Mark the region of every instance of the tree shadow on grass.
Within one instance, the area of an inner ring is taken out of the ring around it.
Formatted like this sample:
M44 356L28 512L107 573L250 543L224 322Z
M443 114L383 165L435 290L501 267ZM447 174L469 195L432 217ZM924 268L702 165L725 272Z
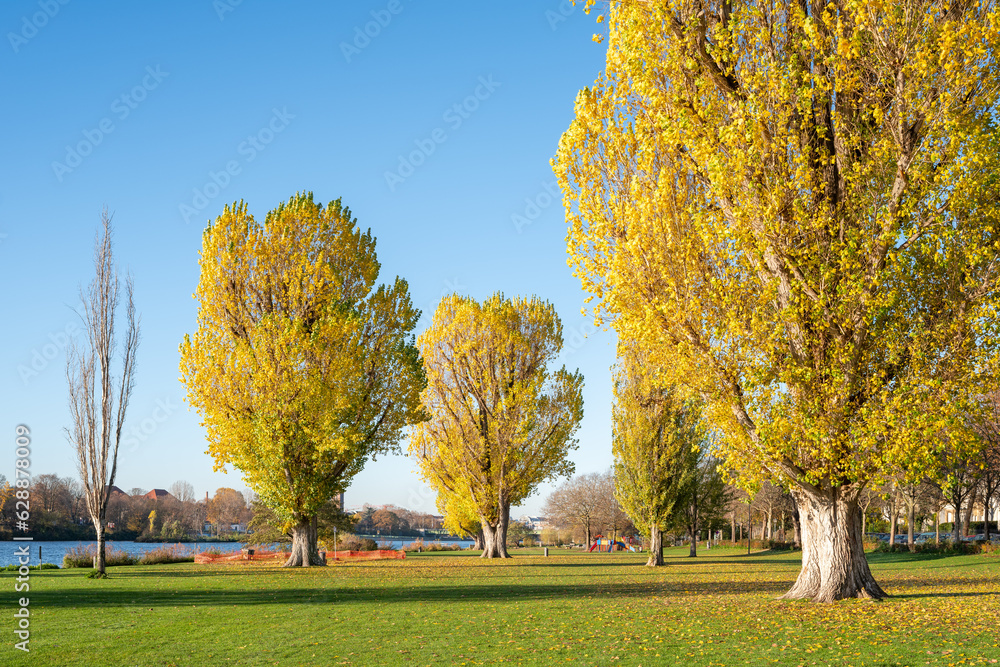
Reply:
M60 590L46 590L35 593L31 600L41 608L72 607L76 608L101 607L134 604L163 607L321 604L442 602L447 603L480 603L485 601L510 600L522 601L643 598L684 598L712 594L776 594L788 590L792 581L762 582L672 582L660 580L647 582L494 584L485 584L480 580L465 584L388 586L364 588L354 582L349 586L330 585L310 588L281 586L262 588L259 584L248 590L216 589L184 589L150 590L130 588L103 589L89 586Z

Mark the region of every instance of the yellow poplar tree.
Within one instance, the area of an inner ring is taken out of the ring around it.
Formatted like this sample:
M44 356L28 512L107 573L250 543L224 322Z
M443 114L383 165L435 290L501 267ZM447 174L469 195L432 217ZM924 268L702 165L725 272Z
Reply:
M553 372L547 368L562 348L561 323L552 305L535 297L506 299L499 293L480 303L471 298L454 295L443 298L434 315L433 321L417 342L426 367L428 385L421 396L423 408L431 419L415 426L408 446L428 483L457 497L461 505L470 502L483 530L483 558L507 558L506 538L510 507L522 502L544 481L572 473L574 467L566 455L577 446L573 435L583 415L582 375L562 368Z
M200 412L217 470L231 464L242 472L247 485L285 522L293 537L288 567L321 564L317 547L317 511L332 497L343 490L371 457L397 449L403 428L421 418L418 395L424 386L424 375L412 334L420 312L412 307L406 282L397 277L393 284L375 286L380 268L371 231L362 232L339 199L323 207L308 194L298 194L268 213L262 226L254 219L243 202L229 206L204 232L200 263L198 329L181 344L181 381L187 386L189 403Z
M720 438L718 453L747 480L766 478L791 488L803 523L803 564L789 597L821 601L886 595L870 573L862 546L858 498L865 487L905 460L911 470L931 470L942 431L956 448L970 443L960 415L976 410L970 396L994 385L997 354L998 149L997 110L1000 11L990 2L947 3L914 1L754 3L637 0L610 5L606 70L576 101L576 118L562 138L554 163L568 212L570 263L595 301L594 316L613 325L622 340L641 342L668 383L683 384L704 397L707 417Z
M612 409L613 425L612 449L614 458L615 496L636 527L650 537L650 548L647 566L660 566L664 564L662 552L662 531L672 523L677 505L695 472L691 465L691 451L707 444L707 435L701 422L701 411L696 401L686 398L674 388L660 386L655 368L648 363L647 357L633 346L619 344L619 357L614 386L615 401Z

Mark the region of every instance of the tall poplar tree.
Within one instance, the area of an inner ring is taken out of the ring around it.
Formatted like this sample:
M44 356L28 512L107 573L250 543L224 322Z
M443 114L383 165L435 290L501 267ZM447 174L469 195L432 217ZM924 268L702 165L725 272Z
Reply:
M904 459L916 470L931 471L941 442L960 452L971 443L962 415L977 410L972 395L996 386L999 214L997 187L1000 10L992 3L919 1L734 3L694 0L633 1L610 4L606 69L594 86L578 95L575 119L563 137L554 163L568 211L570 264L595 298L594 316L612 323L623 341L640 340L667 379L701 395L727 465L790 487L802 520L803 564L789 597L821 601L886 595L869 571L862 544L859 494Z
M422 418L418 399L426 381L412 334L420 312L412 307L406 281L397 277L391 285L375 285L380 269L371 230L362 232L339 199L324 207L314 202L311 194L298 194L268 213L262 226L241 202L228 207L204 232L200 263L198 329L181 344L181 379L188 388L188 400L201 415L217 470L231 464L242 472L246 483L286 524L293 538L287 566L322 565L317 548L317 512L335 495L342 492L367 461L379 454L396 450L404 427Z
M424 477L437 488L447 487L458 497L470 502L480 520L484 538L483 558L507 558L506 539L510 508L527 498L542 482L572 473L573 467L566 454L577 446L573 436L583 415L582 374L561 369L551 372L548 367L562 348L561 323L552 305L536 298L506 298L497 293L480 303L469 297L454 295L443 297L428 328L417 340L425 362L428 381L421 400L430 420L415 426L408 446Z
M674 525L680 508L678 504L692 485L698 450L708 444L698 402L682 397L676 389L657 385L657 372L634 346L620 345L614 389L612 452L614 456L615 496L637 528L649 536L650 549L647 567L664 565L662 553L662 532Z

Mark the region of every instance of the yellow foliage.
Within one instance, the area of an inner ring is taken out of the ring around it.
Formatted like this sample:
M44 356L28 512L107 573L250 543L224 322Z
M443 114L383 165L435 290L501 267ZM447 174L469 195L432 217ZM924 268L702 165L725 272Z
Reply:
M188 389L188 401L201 414L217 470L231 464L241 470L249 487L285 520L307 521L334 494L342 491L370 457L396 449L403 427L420 419L419 396L425 380L411 333L420 313L411 305L406 282L396 277L394 284L374 286L379 272L373 235L359 230L348 209L337 200L324 207L313 202L311 194L297 195L268 213L263 226L254 219L243 202L229 206L204 232L200 263L198 330L181 344L181 379Z
M582 418L582 375L562 368L551 373L547 367L562 348L561 324L552 305L535 298L506 299L499 293L480 303L469 297L447 296L440 302L430 326L417 340L425 362L428 382L421 401L431 420L414 426L408 450L418 463L423 477L439 491L439 505L452 522L464 527L474 515L485 525L494 526L544 481L572 473L573 465L566 456L577 445L573 436Z
M563 191L569 226L570 265L595 300L591 311L599 324L607 320L624 340L642 344L666 385L679 384L706 399L706 416L723 437L718 448L728 464L759 478L782 479L813 490L868 483L903 461L917 474L932 470L940 447L971 448L965 417L976 410L975 395L996 384L999 218L997 112L1000 12L992 3L848 2L817 9L793 3L739 5L672 0L610 4L606 69L593 87L582 91L553 163Z

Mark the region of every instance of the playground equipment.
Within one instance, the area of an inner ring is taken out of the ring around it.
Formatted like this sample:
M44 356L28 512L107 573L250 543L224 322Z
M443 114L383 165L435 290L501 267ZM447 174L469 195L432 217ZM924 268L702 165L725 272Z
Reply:
M631 544L631 538L629 545L621 541L603 537L601 534L594 537L593 542L588 551L588 553L596 550L600 552L604 551L611 552L616 550L621 551L629 550L627 551L635 552L639 550L639 546Z

